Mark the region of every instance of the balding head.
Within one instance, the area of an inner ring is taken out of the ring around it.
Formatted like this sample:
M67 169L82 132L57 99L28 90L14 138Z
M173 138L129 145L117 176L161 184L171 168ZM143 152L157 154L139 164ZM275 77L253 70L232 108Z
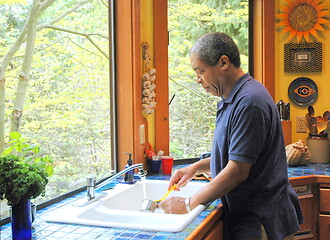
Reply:
M239 68L241 64L239 51L237 46L231 37L223 33L216 32L214 33L210 33L206 34L197 40L197 41L191 49L189 54L197 54L200 60L209 65L212 66L216 65L222 55L226 55L231 63L236 67Z

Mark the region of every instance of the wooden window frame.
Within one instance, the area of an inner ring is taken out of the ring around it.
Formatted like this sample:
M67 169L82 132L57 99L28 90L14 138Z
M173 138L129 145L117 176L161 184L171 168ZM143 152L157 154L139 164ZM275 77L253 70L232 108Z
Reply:
M118 168L121 169L126 165L126 156L122 153L129 152L133 153L135 163L140 162L144 162L144 151L146 144L139 144L139 126L142 124L148 125L142 114L141 103L142 99L141 88L141 68L142 60L141 62L140 0L114 0L115 6L115 17L116 21L115 25L116 41L115 47L116 57L115 63L116 75L117 111L117 149L113 149L117 152ZM168 35L167 12L167 0L153 0L153 16L154 64L157 71L157 105L155 113L155 150L164 150L165 154L169 154L169 110L168 103L169 99L168 68ZM253 67L252 72L253 76L265 85L274 99L275 93L275 31L274 14L275 4L273 1L262 0L258 1L249 1L252 5L250 10L253 10L250 37L253 39L251 52L253 53L252 60ZM145 135L147 137L147 126Z

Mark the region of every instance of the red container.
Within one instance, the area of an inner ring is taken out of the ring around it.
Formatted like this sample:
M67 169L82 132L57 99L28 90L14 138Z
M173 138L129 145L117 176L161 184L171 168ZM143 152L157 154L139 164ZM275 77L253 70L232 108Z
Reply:
M172 174L173 160L174 160L173 157L169 156L162 156L161 158L162 166L162 170L163 174L167 175Z

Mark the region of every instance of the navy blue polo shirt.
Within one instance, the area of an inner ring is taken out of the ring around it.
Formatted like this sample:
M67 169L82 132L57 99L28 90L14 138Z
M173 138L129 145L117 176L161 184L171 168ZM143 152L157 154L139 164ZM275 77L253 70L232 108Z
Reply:
M285 148L280 119L274 101L264 86L248 74L244 74L238 81L231 91L227 99L222 99L218 104L215 132L210 165L212 177L216 176L221 170L225 168L229 160L249 163L253 164L248 178L228 194L221 198L224 208L224 233L225 239L260 238L261 223L265 228L269 240L279 240L298 231L303 219L298 199L288 180Z

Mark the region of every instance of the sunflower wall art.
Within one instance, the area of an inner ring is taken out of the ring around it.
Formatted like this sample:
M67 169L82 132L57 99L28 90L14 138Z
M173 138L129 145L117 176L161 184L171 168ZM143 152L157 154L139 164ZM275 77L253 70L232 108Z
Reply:
M300 43L304 39L308 42L310 42L310 35L314 36L315 38L319 37L317 31L323 31L326 29L321 25L328 23L327 15L330 13L325 3L327 1L313 0L286 0L286 5L280 7L281 13L274 15L280 20L278 25L284 27L282 31L285 33L289 33L288 40L292 40L295 36L298 43Z

